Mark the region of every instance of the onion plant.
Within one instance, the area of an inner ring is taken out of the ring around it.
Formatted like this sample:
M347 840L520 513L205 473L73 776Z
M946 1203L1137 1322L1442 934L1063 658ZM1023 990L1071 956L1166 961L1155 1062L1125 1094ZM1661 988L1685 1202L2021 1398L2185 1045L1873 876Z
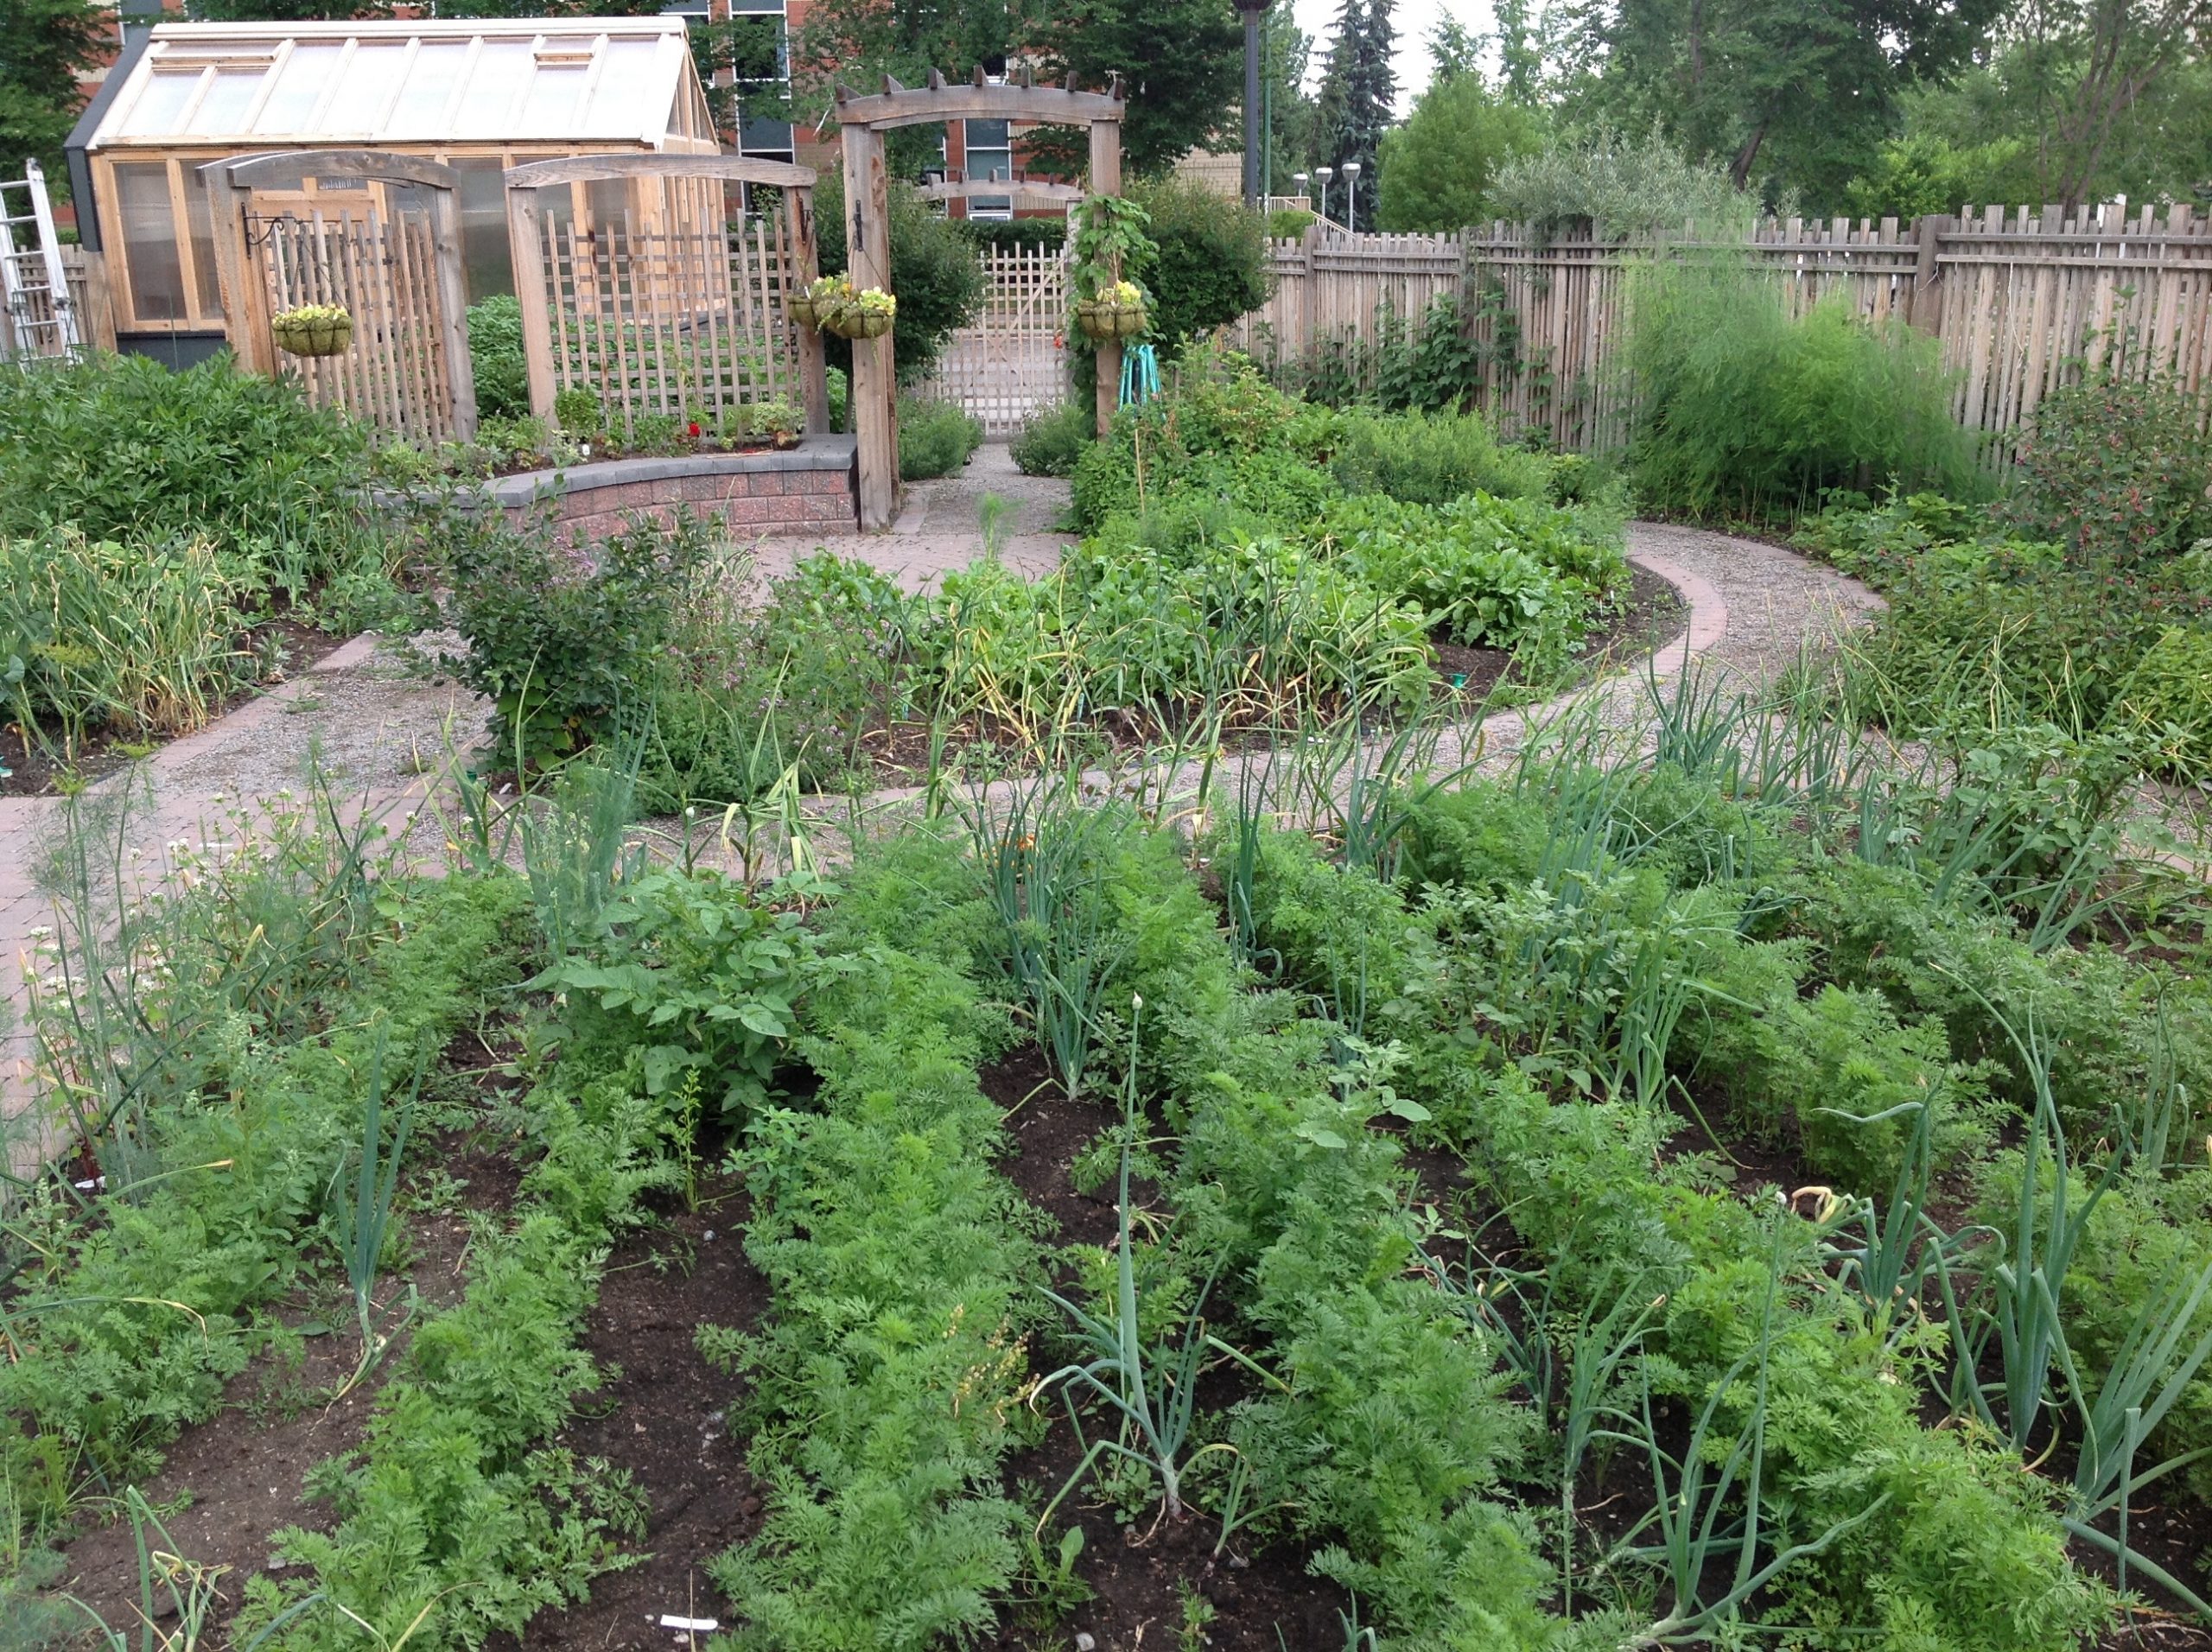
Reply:
M379 1313L374 1300L374 1290L391 1223L401 1165L428 1062L427 1051L418 1058L410 1093L397 1109L391 1145L385 1142L386 1035L380 1031L372 1058L363 1096L362 1134L349 1198L332 1199L332 1213L353 1298L361 1343L361 1355L354 1373L338 1390L341 1395L358 1384L378 1363L393 1337L413 1316L414 1302L411 1287L391 1329L385 1329L389 1315ZM334 1196L343 1176L343 1166L331 1184Z
M1209 1279L1183 1322L1179 1340L1170 1345L1149 1348L1143 1338L1133 1242L1134 1210L1129 1184L1138 1115L1136 1063L1132 1059L1124 1088L1124 1138L1120 1166L1114 1304L1109 1318L1094 1313L1048 1288L1042 1293L1071 1321L1086 1356L1042 1377L1037 1392L1059 1389L1080 1439L1084 1432L1076 1399L1083 1396L1103 1405L1115 1431L1090 1442L1074 1472L1046 1510L1044 1519L1103 1456L1124 1459L1149 1471L1160 1484L1164 1516L1179 1519L1184 1512L1182 1483L1192 1465L1208 1455L1234 1449L1217 1441L1185 1458L1196 1402L1198 1379L1209 1353L1219 1353L1266 1376L1251 1360L1208 1332L1203 1312L1213 1282ZM1143 1001L1132 995L1132 1047Z
M989 793L972 798L968 818L972 857L984 894L1000 919L1013 974L1027 995L1039 1035L1070 1095L1081 1094L1100 1023L1100 1005L1119 962L1102 887L1112 828L1105 815L1084 807L1071 776L1047 774L1005 788L1003 807L995 809Z
M2063 1308L2066 1276L2095 1210L2119 1180L2125 1157L2111 1153L2080 1194L2050 1082L2050 1054L2030 1013L2023 1032L1984 1001L2014 1044L2031 1082L2034 1108L2023 1139L2019 1180L2008 1225L1999 1236L2001 1257L1990 1270L1992 1301L1972 1330L1961 1325L1962 1382L1966 1395L1983 1420L2024 1452L2045 1407L2053 1369L2068 1363ZM2002 1420L1991 1405L1988 1388L1972 1376L1990 1336L1995 1337L2001 1361Z
M2212 1454L2212 1446L2183 1452L2140 1472L2134 1468L2137 1452L2174 1407L2212 1353L2212 1325L2190 1341L2189 1332L2212 1288L2212 1261L2194 1275L2181 1274L2144 1299L2095 1396L2087 1397L2080 1375L2062 1344L2068 1384L2081 1419L2082 1438L2074 1482L2062 1520L2069 1532L2115 1556L2123 1589L2131 1564L2212 1621L2211 1605L2161 1567L2132 1548L2129 1540L2130 1501L2139 1490ZM2117 1536L2099 1531L2094 1522L2117 1510Z
M1878 1332L1887 1332L1901 1308L1918 1308L1932 1277L1947 1302L1954 1302L1951 1267L1976 1238L1991 1236L1986 1229L1972 1229L1948 1235L1925 1210L1933 1166L1933 1107L1917 1101L1866 1116L1831 1109L1821 1110L1865 1127L1909 1116L1911 1125L1886 1207L1878 1208L1872 1198L1863 1197L1845 1202L1825 1219L1821 1249L1824 1259L1836 1266L1835 1282L1863 1296ZM1856 1243L1841 1242L1845 1235L1855 1237Z

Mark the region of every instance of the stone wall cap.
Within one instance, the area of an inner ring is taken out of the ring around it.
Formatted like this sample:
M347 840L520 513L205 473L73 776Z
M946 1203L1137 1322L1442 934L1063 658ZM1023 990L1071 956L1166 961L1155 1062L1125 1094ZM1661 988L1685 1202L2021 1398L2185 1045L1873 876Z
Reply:
M590 461L559 468L524 472L493 479L480 486L479 493L502 506L523 505L566 492L695 476L846 470L855 462L857 439L852 435L805 435L795 449L742 454L715 454Z

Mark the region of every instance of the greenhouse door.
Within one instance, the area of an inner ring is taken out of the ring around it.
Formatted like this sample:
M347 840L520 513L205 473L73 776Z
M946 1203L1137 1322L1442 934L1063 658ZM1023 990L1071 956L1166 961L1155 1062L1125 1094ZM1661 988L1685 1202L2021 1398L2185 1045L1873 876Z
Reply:
M474 435L474 384L467 349L454 175L443 166L408 156L359 151L311 151L213 163L212 189L223 224L218 251L232 347L246 369L294 377L314 404L339 410L391 437L424 447ZM275 320L305 305L343 309L351 327L342 337L301 337L296 329L276 327ZM302 343L328 353L301 353Z

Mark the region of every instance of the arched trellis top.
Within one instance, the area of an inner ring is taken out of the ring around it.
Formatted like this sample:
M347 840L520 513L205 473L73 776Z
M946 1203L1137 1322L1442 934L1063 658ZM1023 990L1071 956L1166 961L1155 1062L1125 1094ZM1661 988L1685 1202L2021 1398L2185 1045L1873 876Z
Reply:
M977 199L1006 200L1063 206L1072 205L1085 198L1086 192L1078 187L1059 183L1033 182L1014 180L995 180L937 182L922 185L916 191L922 200L932 201L965 200Z
M270 151L215 161L199 168L237 188L261 188L294 185L306 178L355 178L385 182L417 185L447 192L459 187L460 177L452 167L425 158L388 150L336 148L318 149Z
M676 154L610 154L554 159L524 163L505 170L504 176L508 189L605 180L652 177L718 179L782 188L812 189L818 179L812 168L744 156L702 156Z
M473 437L476 426L473 366L466 337L467 287L461 267L457 171L428 158L380 149L329 148L266 151L219 159L198 168L207 182L219 282L229 343L240 368L273 376L278 366L271 322L271 276L256 251L250 224L257 189L295 190L307 179L417 187L429 190L428 286L409 289L388 250L337 262L380 320L357 316L355 355L362 357L361 387L374 406L353 406L340 375L339 397L354 412L410 438ZM426 332L435 341L435 356L423 359L410 341ZM356 242L354 232L340 226L331 233L341 251ZM385 391L380 398L372 393L378 380Z
M926 86L907 89L887 74L880 93L864 95L841 85L836 88L836 117L841 124L864 124L880 130L962 119L1031 120L1054 124L1086 126L1101 122L1120 123L1127 109L1120 76L1111 77L1106 92L1082 92L1070 84L1062 87L1036 86L1026 77L1019 83L990 82L978 69L976 79L968 84L949 83L933 70Z
M809 432L830 430L825 370L819 335L789 321L789 298L818 275L812 168L747 156L627 152L555 158L520 164L504 172L511 248L532 412L549 418L562 389L593 390L615 429L632 429L639 415L688 416L711 424L745 403L798 396ZM549 217L542 189L608 181L627 184L619 217L583 228L572 219L565 232ZM782 191L780 235L767 219L728 213L728 184L768 186Z
M864 95L840 85L835 92L845 175L846 238L850 279L857 288L889 289L888 185L884 132L891 129L960 119L1001 119L1086 128L1089 139L1088 192L1072 191L1069 199L1121 194L1121 131L1128 105L1120 76L1111 77L1104 92L1037 86L1027 68L1014 83L992 81L979 67L969 84L951 84L933 69L925 87L907 88L887 75L879 93ZM853 343L852 405L857 439L857 499L860 526L868 532L888 529L897 512L898 487L894 326L891 333ZM1118 340L1103 340L1096 350L1096 410L1102 434L1114 410L1119 389L1122 350ZM1021 193L1009 183L994 194Z

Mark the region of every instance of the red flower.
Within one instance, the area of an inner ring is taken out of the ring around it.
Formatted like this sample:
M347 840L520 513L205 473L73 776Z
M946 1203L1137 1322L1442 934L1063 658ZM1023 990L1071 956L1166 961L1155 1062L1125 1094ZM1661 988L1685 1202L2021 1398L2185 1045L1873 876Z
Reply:
M702 434L701 425L696 421L691 421L688 426L688 435L693 439L698 438Z

